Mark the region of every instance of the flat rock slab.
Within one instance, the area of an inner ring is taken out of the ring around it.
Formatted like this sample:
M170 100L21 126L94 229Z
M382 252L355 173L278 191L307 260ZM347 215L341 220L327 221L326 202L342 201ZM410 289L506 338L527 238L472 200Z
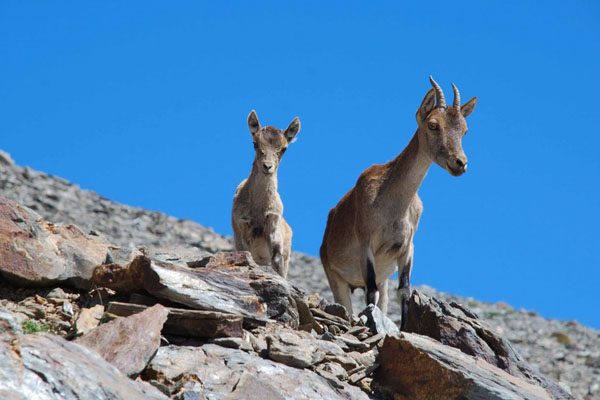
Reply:
M554 398L545 389L513 376L481 359L464 354L459 350L442 344L428 337L407 333L387 335L376 361L380 365L373 375L373 387L376 393L385 399L402 400L433 400L437 399L492 400L550 400Z
M139 256L127 265L111 267L110 271L105 267L98 268L94 275L94 283L120 291L128 292L125 287L137 289L141 287L154 296L188 306L192 309L224 312L255 319L259 322L270 318L294 328L299 326L299 317L295 299L303 297L299 290L273 271L264 270L253 262L249 252L235 252L218 254L207 259L198 260L199 265L206 266L190 268L184 265L180 261L172 262L151 258L147 256ZM186 265L195 264L194 260L184 256ZM127 285L120 284L118 276L128 281ZM170 254L166 250L162 250L166 254Z
M325 358L326 353L320 350L316 343L317 339L302 337L300 332L286 330L266 337L268 357L273 360L292 367L301 368L307 368L321 361Z
M140 400L144 399L167 400L165 396L148 387L131 380L97 354L77 344L65 340L58 336L46 334L21 335L15 330L6 329L0 339L0 398L15 400L53 400L58 398L68 400L94 399L101 400ZM7 312L0 310L0 326L12 325L10 318L6 319Z
M158 304L144 311L126 318L118 318L98 327L76 340L77 343L97 352L107 361L127 375L135 375L143 370L160 345L160 335L163 325L167 318L168 312L166 308Z
M525 360L518 354L509 341L497 334L490 326L461 304L445 302L419 293L415 290L410 299L407 320L405 326L405 331L424 335L432 338L443 344L457 348L466 354L480 358L512 375L548 389L554 397L562 399L572 399L573 397L560 386L541 373L531 368Z
M43 221L39 215L30 209L0 196L0 274L14 284L25 286L47 286L59 284L63 284L86 289L90 287L91 279L94 268L100 265L106 260L108 249L107 245L98 241L95 237L84 233L74 225L57 225Z

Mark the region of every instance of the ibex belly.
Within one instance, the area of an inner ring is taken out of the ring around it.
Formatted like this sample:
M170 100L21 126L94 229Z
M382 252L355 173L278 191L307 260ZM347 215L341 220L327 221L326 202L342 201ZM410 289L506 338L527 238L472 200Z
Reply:
M376 279L378 283L386 279L396 271L398 260L404 259L408 252L414 231L413 225L406 219L393 221L384 224L372 234L371 247L375 259Z

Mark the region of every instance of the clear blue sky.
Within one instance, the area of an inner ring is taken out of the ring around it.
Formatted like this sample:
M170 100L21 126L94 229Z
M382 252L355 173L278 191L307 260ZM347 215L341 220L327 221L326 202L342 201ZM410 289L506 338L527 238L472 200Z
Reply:
M278 175L286 218L294 230L293 248L317 256L328 211L353 186L360 172L372 164L388 162L404 148L416 130L415 111L429 87L428 76L432 74L451 98L451 81L457 84L465 101L478 95L478 106L468 120L470 130L462 143L469 159L469 172L456 179L434 164L420 189L425 209L415 240L416 252L412 283L426 283L440 290L493 302L501 300L557 319L574 319L600 329L600 245L599 132L600 10L597 2L548 1L542 7L533 2L409 2L168 2L144 1L46 2L2 1L0 5L0 145L19 163L63 177L114 200L195 220L224 234L231 234L230 213L234 188L249 172L254 155L245 117L255 108L262 124L284 128L297 115L303 124L297 140L285 155Z

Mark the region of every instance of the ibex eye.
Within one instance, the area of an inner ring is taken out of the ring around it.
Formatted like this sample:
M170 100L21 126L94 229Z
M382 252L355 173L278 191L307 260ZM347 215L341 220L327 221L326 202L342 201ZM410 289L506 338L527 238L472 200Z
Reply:
M430 121L428 124L429 129L433 130L437 130L438 128L438 124L436 122Z

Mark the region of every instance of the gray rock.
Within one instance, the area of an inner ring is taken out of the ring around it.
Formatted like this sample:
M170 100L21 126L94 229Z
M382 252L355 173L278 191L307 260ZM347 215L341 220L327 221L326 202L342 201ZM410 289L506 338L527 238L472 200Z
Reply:
M2 150L0 150L0 164L4 165L5 166L12 166L15 164L9 153L6 152Z
M15 335L22 334L22 329L17 317L14 313L7 311L4 307L0 306L0 340L5 340L6 338L10 338Z
M330 314L349 321L350 319L348 312L345 307L337 303L328 303L324 308L323 310L329 314Z
M267 355L273 360L292 367L301 368L307 368L321 361L325 356L325 352L318 351L318 347L309 339L303 338L291 331L287 330L276 334L266 336L267 348Z
M205 353L199 347L181 346L171 346L160 347L148 365L143 374L144 378L148 380L156 380L163 383L171 381L192 369L196 366L204 363L206 359Z
M52 299L66 299L69 297L68 296L61 287L56 287L51 290L46 296L47 298Z
M243 341L243 339L238 337L226 337L222 338L216 338L212 340L212 343L225 347L238 349L242 347Z
M4 360L0 365L0 399L24 399L55 400L59 395L61 399L72 400L86 399L113 400L140 400L145 399L166 400L167 397L142 387L127 377L92 351L54 335L44 334L20 335L18 327L12 326L14 321L5 311L0 310L0 332L0 359Z
M270 385L268 391L264 392L266 397L276 393L284 398L303 400L324 399L342 399L365 400L370 397L356 387L343 382L338 383L339 387L333 387L330 382L310 370L294 368L257 357L254 353L246 353L240 350L228 349L213 345L206 345L202 347L207 357L206 362L190 371L186 374L196 376L203 384L203 389L197 388L200 394L210 392L214 399L235 391L244 372L258 379L250 381L258 382L265 381Z
M366 324L370 329L373 334L379 334L377 333L386 334L396 333L400 331L399 330L398 326L389 318L381 312L381 311L376 305L370 304L359 314L359 318L365 316L367 320Z

